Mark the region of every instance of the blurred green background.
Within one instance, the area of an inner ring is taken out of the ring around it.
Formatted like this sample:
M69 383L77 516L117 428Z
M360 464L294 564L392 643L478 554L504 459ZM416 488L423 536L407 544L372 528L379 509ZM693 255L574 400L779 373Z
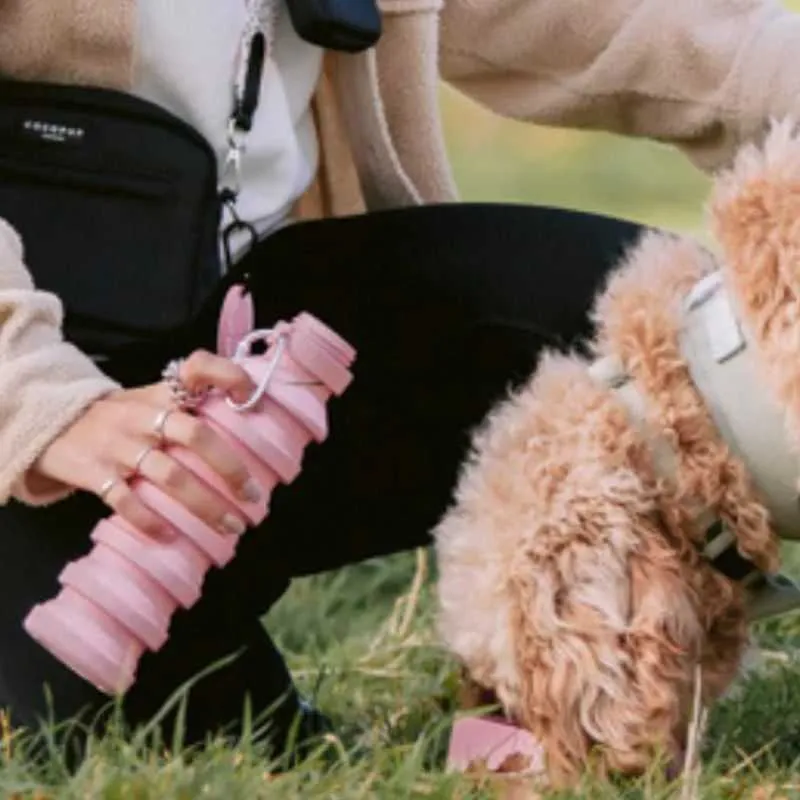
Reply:
M702 223L704 201L709 180L679 152L667 146L595 132L580 132L540 127L500 118L449 88L444 88L443 99L446 138L463 199L541 204L614 214L637 221L696 231Z
M443 92L446 134L463 199L542 204L608 213L639 221L682 230L696 231L702 227L708 180L677 151L666 146L603 134L543 128L501 119L446 87ZM788 0L788 6L800 11L800 0Z

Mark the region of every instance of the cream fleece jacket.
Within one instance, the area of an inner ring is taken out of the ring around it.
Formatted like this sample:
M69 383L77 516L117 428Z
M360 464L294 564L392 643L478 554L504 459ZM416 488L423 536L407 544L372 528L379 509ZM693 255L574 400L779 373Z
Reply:
M740 143L761 137L771 120L795 114L800 104L800 73L795 65L800 46L800 19L775 2L754 0L406 0L379 0L384 17L384 34L376 49L356 56L329 53L313 106L321 151L317 181L298 206L301 216L315 216L456 199L455 186L446 156L437 103L440 76L498 113L538 123L606 130L678 145L698 166L710 171L727 164ZM12 496L35 503L52 501L64 493L35 491L24 475L39 452L91 402L114 387L88 359L61 341L59 303L32 288L18 245L7 226L0 231L0 504ZM136 0L0 0L0 72L14 77L130 88L136 51Z

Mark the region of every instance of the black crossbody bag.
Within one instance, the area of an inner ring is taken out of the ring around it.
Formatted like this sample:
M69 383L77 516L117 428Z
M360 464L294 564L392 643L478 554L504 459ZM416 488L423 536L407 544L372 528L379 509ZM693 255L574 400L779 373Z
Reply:
M0 213L23 237L26 264L38 288L58 295L65 309L64 336L89 354L105 354L128 345L158 340L177 332L195 316L218 283L230 258L228 240L242 228L254 243L256 231L236 215L237 175L230 184L219 173L215 151L198 131L159 106L124 92L106 89L0 80ZM357 52L373 45L380 34L380 19L374 0L288 0L289 15L301 37L327 48ZM240 56L243 73L234 88L228 131L228 164L236 173L258 104L262 75L270 44L263 30L255 25L247 34ZM220 241L220 228L225 207L231 216Z
M101 89L3 81L0 85L0 215L16 228L24 241L25 261L38 288L58 295L65 308L65 336L90 352L105 353L120 346L169 334L193 316L222 274L218 243L221 214L215 154L208 143L190 126L159 107L125 93Z

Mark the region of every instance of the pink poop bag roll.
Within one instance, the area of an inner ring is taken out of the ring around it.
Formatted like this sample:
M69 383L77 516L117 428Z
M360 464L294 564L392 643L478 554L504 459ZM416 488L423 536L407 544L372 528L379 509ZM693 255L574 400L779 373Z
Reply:
M130 482L132 489L168 523L170 533L159 539L146 536L117 515L101 520L92 532L93 550L85 557L66 565L59 578L62 588L56 597L33 608L23 622L26 632L73 671L107 694L123 693L134 683L139 660L146 651L157 651L168 638L170 620L178 608L189 609L198 600L208 569L226 566L235 556L237 538L217 533L157 487L141 478ZM262 501L248 504L233 495L221 479L200 459L184 447L168 446L165 450L198 477L253 526L266 519L270 495L279 484L289 484L300 474L304 449L312 442L322 443L328 435L327 403L332 395L341 395L352 380L350 369L356 355L353 348L313 316L303 312L290 323L279 323L274 329L244 334L231 357L249 373L257 387L251 399L240 406L218 393L212 393L196 411L231 444L263 489ZM268 345L264 355L252 355L252 345L260 339ZM237 327L223 318L220 325L229 332Z
M544 756L542 747L531 733L501 717L489 716L485 717L466 717L456 720L452 729L447 758L448 771L463 772L478 768L491 772L515 773L522 775L541 775L544 768Z

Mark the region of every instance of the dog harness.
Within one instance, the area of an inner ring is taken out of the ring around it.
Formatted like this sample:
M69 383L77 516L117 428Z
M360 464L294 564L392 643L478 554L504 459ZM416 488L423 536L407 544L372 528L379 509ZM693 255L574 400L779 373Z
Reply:
M770 515L775 532L783 539L800 539L800 499L798 495L799 459L789 445L781 409L768 393L762 390L753 347L739 322L733 302L719 272L714 272L697 283L685 299L679 345L695 387L700 394L721 436L731 451L742 461ZM800 587L783 574L765 575L754 564L739 553L734 535L711 509L698 508L695 522L705 533L703 556L727 577L746 586L750 594L748 609L752 620L785 612L800 605ZM669 442L647 430L646 418L647 401L628 375L619 357L607 356L593 363L589 370L591 375L614 392L649 445L657 474L670 480L675 474L676 456Z

